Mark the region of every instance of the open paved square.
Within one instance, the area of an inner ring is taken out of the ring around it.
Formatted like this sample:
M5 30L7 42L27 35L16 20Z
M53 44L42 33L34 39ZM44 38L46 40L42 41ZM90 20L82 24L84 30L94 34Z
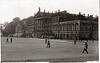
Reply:
M8 37L2 37L2 48L1 59L3 62L8 61L51 61L49 62L54 61L58 61L56 62L61 61L96 61L100 60L98 58L98 41L93 41L95 42L89 41L88 42L88 47L89 45L88 52L90 53L86 54L88 53L82 53L82 51L84 47L84 42L86 41L77 41L76 45L74 45L74 41L72 40L62 40L50 39L50 41L51 47L49 48L47 48L47 45L45 43L45 39L31 38L13 38L13 43L11 44L12 43L8 43L10 44L6 43L6 38Z

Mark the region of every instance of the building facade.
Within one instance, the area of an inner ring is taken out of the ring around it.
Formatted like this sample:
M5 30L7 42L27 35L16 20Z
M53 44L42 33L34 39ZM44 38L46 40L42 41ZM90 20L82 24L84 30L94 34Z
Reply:
M39 11L34 15L35 16L28 19L33 21L29 21L32 22L23 28L25 28L24 31L22 31L19 30L20 33L24 33L28 35L29 36L31 36L37 38L51 38L66 39L81 40L97 40L98 38L98 19L97 17L93 17L93 15L91 15L85 16L85 14L81 14L79 11L79 14L73 14L69 13L66 11L65 10L63 11L58 10L58 13L57 11L54 13L45 12L45 9L44 12L41 12L41 10L39 7ZM18 28L22 30L22 27L20 27L19 28L19 24L16 29ZM28 23L30 22L28 21L27 21Z
M67 13L67 11L61 11L61 13L59 9L58 12L54 13L49 13L45 12L45 9L44 12L41 12L39 7L39 12L38 10L37 14L35 14L34 19L34 37L41 38L39 37L48 36L54 36L55 38L64 39L77 39L75 40L82 39L80 40L84 39L82 40L91 39L98 39L98 21L94 19L92 15L88 16L82 15L79 11L79 14L78 15L74 14Z
M20 37L24 32L23 27L23 22L20 21L16 27L15 32L16 33L12 36Z
M98 39L98 29L97 22L92 21L80 20L75 20L71 21L67 21L63 22L55 23L52 24L52 31L54 34L56 38L65 39L77 39L75 40L80 39L84 39L82 40L91 39Z
M78 15L72 14L67 13L67 11L62 11L64 12L59 12L54 14L52 18L52 32L56 38L63 39L69 39L80 40L78 39L83 40L89 40L94 39L92 40L96 39L97 41L98 37L98 21L96 20L92 17L90 16L92 15L85 17L87 16L82 15L79 11L79 14Z
M52 14L52 13L47 12L49 13L45 12L45 9L44 12L41 12L40 7L39 10L37 13L36 15L35 13L34 20L34 32L33 36L39 38L47 37L48 36L52 35L51 25L52 25L51 19L52 17L51 18Z

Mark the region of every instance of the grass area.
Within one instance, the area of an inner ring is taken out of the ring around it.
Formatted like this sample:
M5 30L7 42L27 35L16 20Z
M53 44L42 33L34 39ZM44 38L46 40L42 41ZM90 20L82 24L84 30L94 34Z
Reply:
M72 40L58 40L50 39L51 48L47 48L47 45L45 43L45 39L29 38L13 38L13 43L11 44L12 43L7 44L6 41L6 37L2 37L2 46L1 59L3 62L8 61L29 61L27 62L32 61L56 61L54 62L58 61L56 62L67 61L97 61L98 59L98 41L93 41L95 42L89 41L88 42L88 46L89 44L88 52L90 53L86 54L87 53L82 53L82 51L84 47L84 42L86 41L77 41L77 43L75 46L73 42L75 41Z

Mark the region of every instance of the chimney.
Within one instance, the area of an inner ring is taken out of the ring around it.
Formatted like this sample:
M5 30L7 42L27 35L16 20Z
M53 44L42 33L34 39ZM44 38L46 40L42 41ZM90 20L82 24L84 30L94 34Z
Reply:
M90 15L91 18L93 18L93 15Z
M92 17L94 16L92 15L91 15Z
M58 9L58 12L60 12L60 9Z
M49 11L48 12L49 14Z
M57 11L54 12L57 13Z
M88 16L89 18L89 13Z
M45 14L45 9L44 12Z
M85 16L85 14L82 15Z
M40 11L40 6L39 8L39 13Z
M90 17L89 13L88 15L88 19Z
M79 12L79 15L81 15L81 12Z

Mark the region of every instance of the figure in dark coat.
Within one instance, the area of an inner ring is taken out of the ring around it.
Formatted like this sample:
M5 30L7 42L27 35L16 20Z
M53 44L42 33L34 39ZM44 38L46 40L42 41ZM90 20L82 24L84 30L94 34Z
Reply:
M50 48L50 41L48 39L47 48Z
M84 45L86 47L84 48L82 53L84 53L85 50L87 54L88 53L87 48L88 50L88 45L86 41Z
M12 37L10 40L11 44L12 42Z

